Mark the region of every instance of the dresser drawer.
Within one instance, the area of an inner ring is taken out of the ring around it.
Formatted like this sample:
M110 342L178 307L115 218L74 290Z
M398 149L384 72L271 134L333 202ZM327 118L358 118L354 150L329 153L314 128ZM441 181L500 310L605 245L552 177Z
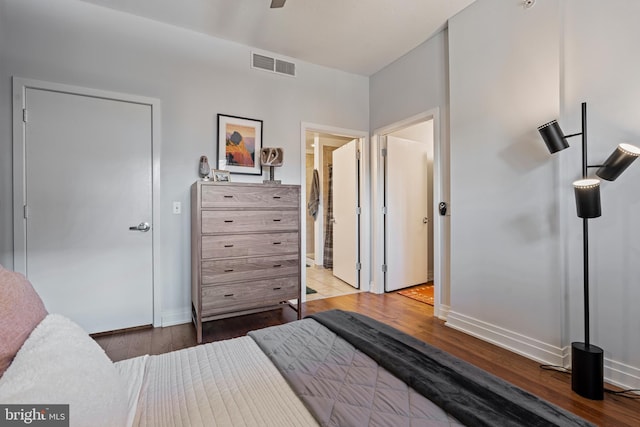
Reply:
M215 211L203 210L201 219L202 223L202 233L228 233L251 232L259 232L282 231L288 230L297 231L299 222L299 215L297 210L275 210L253 211Z
M202 261L202 284L215 284L236 281L244 281L288 275L297 275L299 272L299 266L298 253L291 255L257 257L215 260L208 260ZM246 286L252 286L248 282Z
M298 277L282 278L256 281L249 283L241 283L212 286L203 286L202 291L202 311L203 317L212 316L229 312L244 310L275 304L280 302L298 298Z
M297 253L299 246L299 236L297 232L290 232L286 233L249 234L245 235L208 235L202 236L202 259L239 257L246 256L276 255L290 253Z
M297 208L299 205L299 187L280 186L256 185L247 186L227 185L202 185L201 204L201 208L229 207L233 208L240 207L286 207Z

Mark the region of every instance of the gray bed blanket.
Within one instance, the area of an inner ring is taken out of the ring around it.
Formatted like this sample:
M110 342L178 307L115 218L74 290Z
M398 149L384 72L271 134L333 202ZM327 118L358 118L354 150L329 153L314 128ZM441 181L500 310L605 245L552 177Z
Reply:
M432 402L419 394L379 365L372 359L319 323L310 318L248 333L274 363L299 397L322 426L354 426L427 427L461 426L461 424Z
M417 339L375 320L357 313L331 310L309 316L324 325L370 357L397 377L465 424L471 426L594 426L588 422L468 363Z

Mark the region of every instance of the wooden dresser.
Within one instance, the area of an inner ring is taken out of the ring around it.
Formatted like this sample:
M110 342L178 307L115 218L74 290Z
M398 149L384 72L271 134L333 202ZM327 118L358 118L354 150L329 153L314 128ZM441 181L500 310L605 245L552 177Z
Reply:
M197 332L197 342L202 343L202 322L274 309L295 299L297 305L301 299L300 197L300 187L295 185L278 185L196 181L191 188L191 206L192 316ZM298 319L301 314L298 306Z

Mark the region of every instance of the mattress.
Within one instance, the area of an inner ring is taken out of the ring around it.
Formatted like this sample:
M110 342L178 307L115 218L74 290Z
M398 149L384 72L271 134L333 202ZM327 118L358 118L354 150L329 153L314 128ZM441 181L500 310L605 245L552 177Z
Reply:
M129 378L130 406L136 406L132 425L144 427L219 426L318 426L317 422L294 393L273 364L249 336L213 343L155 356L150 356L142 363L134 359L116 363L116 367ZM141 378L141 369L145 372L136 397L136 379Z

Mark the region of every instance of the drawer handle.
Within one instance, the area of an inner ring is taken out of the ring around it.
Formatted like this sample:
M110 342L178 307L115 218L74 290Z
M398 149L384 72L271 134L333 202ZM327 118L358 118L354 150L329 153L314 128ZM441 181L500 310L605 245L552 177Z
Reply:
M280 245L283 243L281 242L273 242L273 245Z
M225 195L222 197L227 198L232 198L235 196L231 195Z
M279 290L283 288L280 287L274 287L273 290Z
M282 267L282 264L274 264L273 267L276 268Z
M274 222L279 222L283 220L280 219L273 219Z
M274 199L279 199L282 197L280 196L273 196Z
M233 269L225 269L224 272L232 272L235 270Z
M230 294L224 294L224 297L231 297L235 295L232 293Z
M231 220L224 220L225 223L232 223L235 221Z
M226 248L230 248L235 246L232 244L227 244L223 246Z

